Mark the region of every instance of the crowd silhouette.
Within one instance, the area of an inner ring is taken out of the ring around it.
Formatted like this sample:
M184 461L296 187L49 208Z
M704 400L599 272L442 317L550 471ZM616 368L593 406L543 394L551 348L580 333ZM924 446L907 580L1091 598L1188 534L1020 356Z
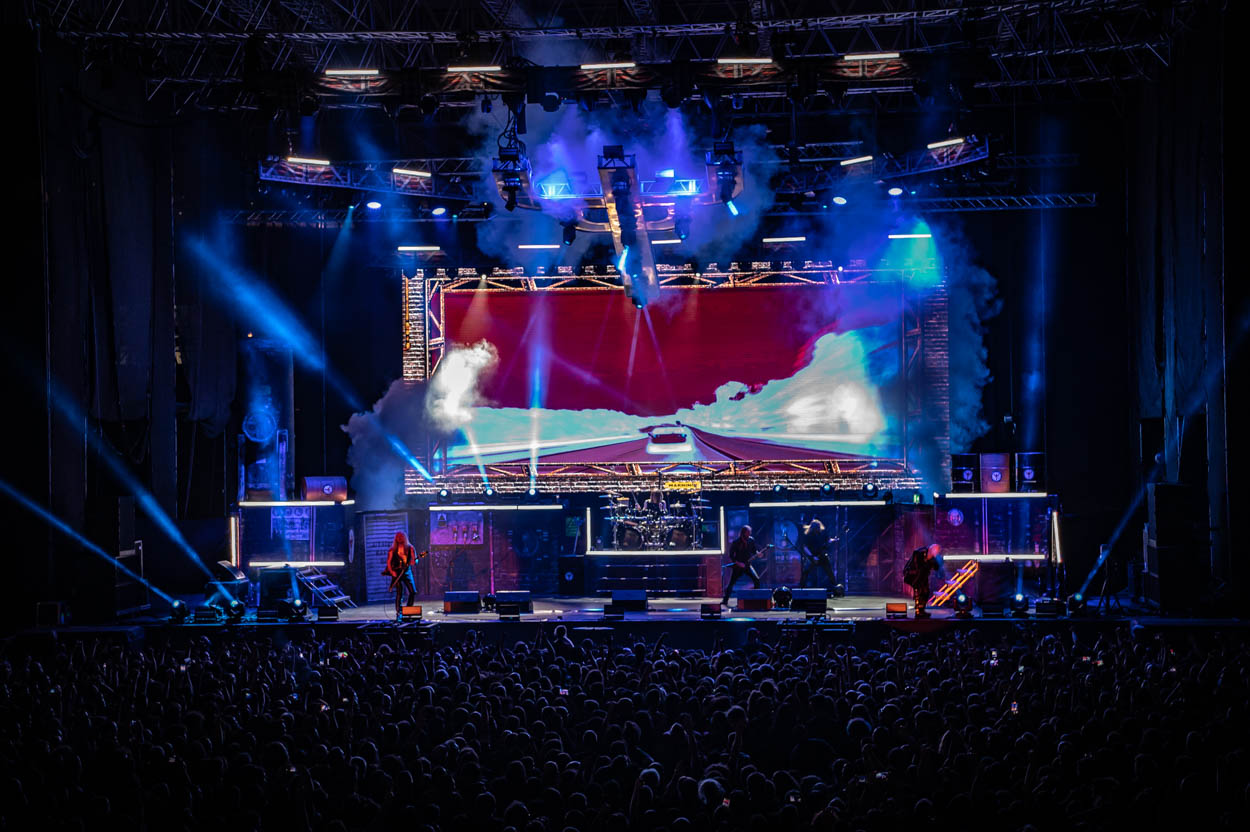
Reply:
M1240 636L1209 630L1068 630L1044 635L1024 627L924 637L897 635L871 649L858 649L794 630L773 641L752 630L742 645L681 649L597 632L577 641L562 624L508 645L473 630L456 646L405 646L398 635L288 641L242 632L136 648L101 639L6 648L0 665L0 821L4 829L93 830L500 830L504 832L656 832L933 829L1018 830L1155 829L1183 823L1195 828L1241 828L1250 802L1246 748L1250 654Z

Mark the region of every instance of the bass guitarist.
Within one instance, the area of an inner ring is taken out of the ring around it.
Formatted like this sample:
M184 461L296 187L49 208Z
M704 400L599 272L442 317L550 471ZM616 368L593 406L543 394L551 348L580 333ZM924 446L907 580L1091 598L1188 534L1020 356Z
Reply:
M721 605L728 608L731 591L738 580L744 575L749 575L757 589L761 586L760 578L751 561L761 556L769 549L771 545L761 550L752 536L752 528L748 525L744 525L741 529L739 535L731 545L729 551L731 574L725 585L724 593Z

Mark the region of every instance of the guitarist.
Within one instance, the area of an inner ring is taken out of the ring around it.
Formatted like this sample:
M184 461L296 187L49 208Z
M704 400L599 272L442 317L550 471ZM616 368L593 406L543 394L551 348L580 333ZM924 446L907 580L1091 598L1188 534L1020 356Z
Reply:
M414 547L410 545L404 532L396 532L393 543L387 554L386 566L382 574L391 577L390 590L395 592L395 608L397 618L401 615L402 606L414 604L417 597L417 592L413 571L417 558Z
M904 566L903 582L913 590L916 618L927 618L931 616L925 609L930 596L930 573L940 567L939 557L943 548L938 544L934 543L926 547L915 549Z
M731 545L729 550L732 572L726 584L721 605L728 608L730 595L734 585L743 575L749 575L757 589L761 586L760 578L752 563L755 558L759 557L762 553L751 533L753 529L748 525L744 525L741 529L739 535Z

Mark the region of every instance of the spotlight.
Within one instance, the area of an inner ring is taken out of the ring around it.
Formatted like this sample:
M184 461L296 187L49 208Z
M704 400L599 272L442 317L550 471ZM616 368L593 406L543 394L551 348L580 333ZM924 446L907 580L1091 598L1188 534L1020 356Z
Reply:
M532 485L527 491L527 495L531 498L536 497L538 493L536 488Z
M517 206L517 186L508 186L504 188L506 196L505 201L505 209L510 212L514 211Z
M487 485L484 490L484 495L488 498L495 496L495 491L492 486Z
M383 206L379 201L375 200L371 200L366 203L366 207L371 210L375 210L379 209Z
M571 246L576 238L577 228L575 223L570 222L565 224L563 227L563 242L565 246Z
M546 92L541 99L541 106L545 112L555 112L559 110L562 102L560 97L557 93L551 92Z
M497 606L497 597L493 594L487 594L482 596L481 605L483 611L488 612L494 612Z
M226 611L226 615L229 621L234 622L240 621L243 617L246 611L245 605L240 601L236 599L232 599L227 606Z
M785 610L790 608L793 598L793 593L788 587L783 586L775 589L772 594L773 603L775 608Z
M1024 595L1020 593L1016 593L1011 600L1010 604L1010 608L1014 617L1018 617L1022 618L1027 616L1029 604L1028 598Z
M834 196L832 200L834 204L839 205L847 205L847 198L840 196Z
M1084 614L1086 610L1086 600L1082 593L1078 592L1070 596L1067 603L1069 615L1076 616Z
M190 615L190 609L185 603L179 600L175 600L171 605L170 610L170 617L173 623L181 624L186 622Z
M973 604L971 598L965 593L961 591L956 594L954 601L955 618L966 619L972 617Z
M736 206L732 200L727 200L725 204L730 213L734 217L739 216L739 210Z
M736 183L736 176L732 167L717 171L718 192L720 200L728 205L733 200Z
M879 494L878 487L873 483L865 483L861 489L861 495L863 499L870 500L877 499Z
M690 229L690 217L679 217L674 222L674 232L679 239L684 240L688 237Z
M902 188L895 186L897 187L892 187L888 190L888 194L894 197L901 196L903 192Z
M439 498L444 500L448 498L450 494L449 490L443 487L438 493Z
M774 484L772 487L772 491L777 494L783 493L785 487L781 484Z
M481 101L480 108L482 113L487 114L491 113L493 106L491 98L488 96L484 96Z
M304 620L308 614L307 606L301 599L297 598L290 603L288 618L289 621L296 622Z
M445 206L438 206L433 208L431 212L432 216L441 216L445 215L447 210Z
M825 496L831 496L834 492L834 486L830 483L824 483L821 487L821 494Z
M438 98L431 94L426 94L421 97L419 101L419 108L423 115L430 116L434 114L438 108L439 104Z

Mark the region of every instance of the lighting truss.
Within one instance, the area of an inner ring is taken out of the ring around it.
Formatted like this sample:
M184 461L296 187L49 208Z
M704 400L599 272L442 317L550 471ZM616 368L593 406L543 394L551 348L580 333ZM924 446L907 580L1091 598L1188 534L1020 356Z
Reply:
M272 157L259 162L258 173L261 180L322 187L345 188L381 193L389 193L468 201L473 197L473 186L483 173L479 160L468 158L450 158L373 162L344 162L321 166L292 164L282 158ZM392 169L398 165L432 173L429 177L393 175Z
M929 3L916 0L789 0L769 6L759 0L725 3L694 3L671 0L598 0L552 4L530 12L507 0L465 4L455 0L354 0L330 3L262 0L189 1L172 8L167 0L30 0L30 18L42 32L83 46L97 60L131 63L149 79L149 95L171 92L177 107L254 108L265 82L283 73L308 73L321 78L327 69L376 68L384 85L388 73L417 69L431 74L465 61L466 32L473 32L474 62L504 65L511 54L540 54L546 44L574 45L580 62L602 61L628 42L637 68L617 71L611 83L632 83L631 74L642 76L674 60L713 65L718 57L738 57L743 47L724 34L748 20L757 45L774 59L772 66L728 66L727 81L754 83L758 71L786 71L782 64L802 59L837 58L848 53L899 51L903 65L922 59L947 62L975 81L967 95L985 104L1122 94L1124 82L1145 78L1170 63L1172 38L1191 21L1204 0L1077 0ZM372 79L339 78L340 106L377 106L369 101ZM483 80L468 73L459 78L457 90L473 92ZM850 62L855 69L876 70L882 62Z

